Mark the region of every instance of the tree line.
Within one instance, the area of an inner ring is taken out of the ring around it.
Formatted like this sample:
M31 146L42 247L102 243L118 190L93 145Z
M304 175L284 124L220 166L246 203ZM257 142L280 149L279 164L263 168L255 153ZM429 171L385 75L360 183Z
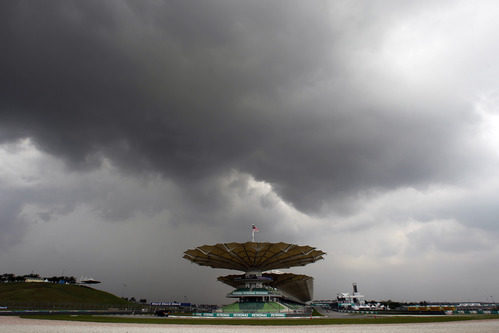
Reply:
M5 273L0 276L0 282L6 283L13 282L24 282L30 279L40 279L45 280L52 283L61 283L76 284L76 278L72 276L62 276L42 277L38 274L33 273L24 275L17 275L10 273Z

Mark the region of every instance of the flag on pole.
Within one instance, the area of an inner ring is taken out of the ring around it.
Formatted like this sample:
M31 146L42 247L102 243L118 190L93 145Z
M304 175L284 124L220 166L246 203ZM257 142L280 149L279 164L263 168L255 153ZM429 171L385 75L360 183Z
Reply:
M259 230L253 223L252 225L252 229L251 227L252 235L252 242L255 242L255 232L259 232Z

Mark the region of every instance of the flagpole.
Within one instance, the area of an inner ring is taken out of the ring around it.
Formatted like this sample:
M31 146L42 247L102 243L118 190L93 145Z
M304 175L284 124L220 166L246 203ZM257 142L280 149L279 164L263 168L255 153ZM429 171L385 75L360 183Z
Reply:
M255 232L259 232L259 230L254 224L251 226L252 232L252 242L255 242Z

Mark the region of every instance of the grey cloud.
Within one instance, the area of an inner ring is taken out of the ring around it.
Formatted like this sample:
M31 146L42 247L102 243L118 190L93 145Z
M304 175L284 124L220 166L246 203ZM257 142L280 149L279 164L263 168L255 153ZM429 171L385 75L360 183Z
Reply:
M0 190L2 244L22 244L21 238L39 227L54 241L51 231L69 221L67 231L85 229L87 222L103 232L92 245L106 246L126 266L126 258L119 255L120 236L136 246L135 256L146 256L127 229L139 233L143 243L150 237L160 244L163 235L174 241L173 247L155 245L154 261L166 255L168 264L175 264L185 245L202 241L247 240L246 226L259 223L261 240L311 242L323 238L325 247L340 242L345 248L331 247L332 251L378 254L385 261L400 254L396 235L379 236L393 227L402 228L414 220L429 226L407 238L416 250L430 245L445 253L457 249L466 232L451 227L432 235L433 220L456 220L456 225L496 231L494 200L496 190L442 203L411 203L417 195L398 197L400 189L411 188L432 199L432 187L464 188L493 172L498 158L476 138L483 121L472 105L482 92L493 95L499 71L495 60L499 43L491 14L495 5L484 2L476 6L477 18L466 15L469 5L449 2L299 2L235 3L231 1L62 1L0 2L0 144L29 137L38 150L65 161L66 167L38 160L39 170L27 176L32 184L41 179L44 184L24 188L4 185ZM472 237L480 251L489 251L490 244L479 231ZM368 240L366 249L359 239L355 250L347 249L359 232ZM85 243L71 255L88 254ZM386 194L391 202L375 202ZM341 269L355 269L342 261ZM32 216L20 216L30 207ZM81 223L80 213L90 221ZM385 238L385 246L376 245Z
M3 55L0 115L3 138L32 137L40 148L60 156L75 168L95 167L103 155L109 157L126 170L156 170L186 186L236 168L273 184L283 197L306 212L316 212L324 203L367 187L393 188L410 184L426 184L435 180L450 181L466 171L465 156L461 156L459 136L466 130L471 117L466 105L449 99L421 101L412 89L385 83L369 83L364 93L350 77L356 65L343 58L349 52L356 52L369 37L365 33L375 25L379 31L388 28L377 20L358 22L343 21L345 29L351 28L358 35L351 43L342 39L347 31L339 31L329 22L337 17L320 6L291 6L247 4L172 2L112 2L108 3L53 1L41 5L22 3L4 4L3 37L8 52ZM318 95L294 97L318 87ZM380 96L372 97L380 87Z
M494 250L495 242L492 236L489 240L487 235L478 229L464 227L455 222L445 221L440 223L428 223L418 230L408 234L411 246L411 255L420 255L421 253L434 251L448 253L475 253Z
M0 217L0 227L2 231L0 234L0 248L4 250L17 243L21 240L27 228L27 225L20 215L23 200L15 193L2 193L0 196L0 209L2 213Z

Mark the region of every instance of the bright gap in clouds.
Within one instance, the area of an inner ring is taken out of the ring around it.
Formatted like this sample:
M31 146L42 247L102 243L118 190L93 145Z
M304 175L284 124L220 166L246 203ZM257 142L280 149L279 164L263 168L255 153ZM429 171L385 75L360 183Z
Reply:
M482 119L479 137L484 141L484 146L490 149L491 154L493 154L499 157L499 91L496 90L488 93L482 94L478 99L475 105L475 110Z

